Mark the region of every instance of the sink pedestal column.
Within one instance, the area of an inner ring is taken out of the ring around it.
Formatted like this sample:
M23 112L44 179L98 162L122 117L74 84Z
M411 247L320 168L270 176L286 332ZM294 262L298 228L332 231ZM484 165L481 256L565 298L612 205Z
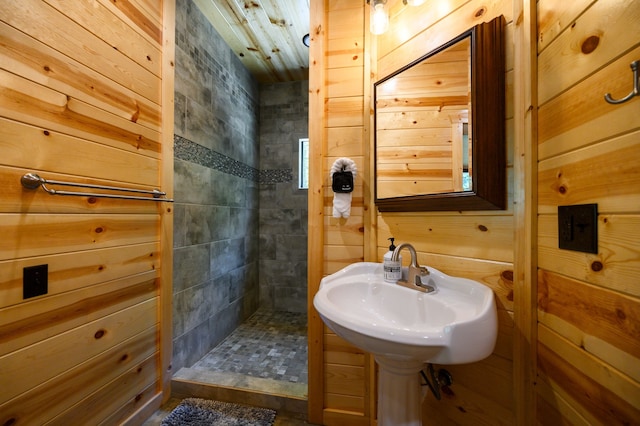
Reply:
M422 392L419 373L424 366L423 362L408 360L399 361L380 356L375 356L376 361L379 365L378 392L378 426L422 426L421 411Z

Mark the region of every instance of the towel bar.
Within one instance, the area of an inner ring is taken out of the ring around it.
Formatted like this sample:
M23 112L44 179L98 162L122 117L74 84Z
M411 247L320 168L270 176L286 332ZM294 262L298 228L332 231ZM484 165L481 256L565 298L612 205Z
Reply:
M117 187L79 183L75 183L45 179L34 173L27 173L21 177L21 183L24 188L31 189L36 189L41 186L47 193L54 195L81 196L101 198L124 199L163 202L174 202L174 199L163 198L167 194L157 189L151 191L145 190ZM68 186L85 188L148 194L152 195L152 197L135 196L114 194L90 193L70 191L64 191L48 188L45 184L53 185Z

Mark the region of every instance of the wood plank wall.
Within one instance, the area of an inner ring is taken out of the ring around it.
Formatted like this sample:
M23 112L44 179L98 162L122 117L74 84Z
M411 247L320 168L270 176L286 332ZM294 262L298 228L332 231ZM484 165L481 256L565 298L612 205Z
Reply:
M364 205L365 189L370 179L367 154L368 140L370 90L364 76L368 68L364 46L369 33L364 31L368 21L364 5L357 2L341 0L311 1L311 3L310 98L309 117L310 150L309 229L309 337L310 350L309 421L321 424L369 424L372 401L368 377L371 373L371 357L340 339L324 326L312 306L312 299L323 276L337 271L348 264L363 260L365 246L364 241L369 218ZM341 157L348 157L355 161L358 169L349 218L333 218L332 213L332 198L329 171L334 161Z
M164 342L170 342L170 316L166 318L171 272L171 205L167 203L49 195L42 190L26 190L20 184L20 176L31 171L47 179L144 189L160 188L171 195L173 116L173 1L161 2L149 0L74 2L59 0L26 0L0 4L0 181L3 193L0 199L0 405L0 424L117 424L158 406L167 382L169 360ZM48 290L45 295L23 299L23 267L48 264Z
M448 274L475 279L491 287L496 294L499 311L499 338L493 355L478 363L445 367L454 377L453 393L438 401L430 394L425 397L423 404L423 425L454 424L499 424L510 425L514 423L513 375L513 302L514 298L513 277L514 244L513 191L513 92L511 85L513 78L513 14L511 1L448 1L434 8L431 1L417 7L407 7L398 2L391 9L391 23L389 32L378 37L377 62L377 78L384 76L452 39L478 23L487 22L501 15L506 17L506 47L507 115L506 119L507 141L508 209L504 211L482 212L396 213L379 214L377 220L377 240L378 260L387 250L387 238L395 237L397 242L409 242L416 248L420 264L434 267Z
M538 4L538 73L539 77L538 174L538 345L537 418L539 424L639 424L640 415L640 220L640 97L620 105L610 105L604 101L604 94L610 92L615 99L623 98L634 87L629 63L640 59L640 1L626 0L613 2L584 0L568 2L540 0ZM598 203L598 253L592 254L558 249L557 205Z
M391 1L391 29L381 37L371 37L368 30L369 8L355 2L342 0L312 0L312 9L322 13L312 15L312 31L319 40L312 39L310 74L310 136L312 161L322 160L322 168L311 168L309 220L310 383L309 398L310 421L325 424L375 424L375 369L371 357L341 340L322 325L311 303L322 276L332 273L351 263L364 260L380 261L388 245L387 238L393 236L400 242L410 242L417 248L420 264L430 265L448 273L478 280L492 287L497 294L500 323L499 338L494 354L482 362L448 368L454 375L454 395L439 401L428 395L423 405L423 424L514 424L513 370L513 289L514 220L512 211L462 213L458 212L378 214L373 202L371 142L372 114L371 93L373 82L450 40L476 24L504 14L507 21L507 40L512 40L512 2L467 0L449 1L434 10L429 1L417 8L402 7L402 1ZM331 217L332 195L328 173L333 161L340 156L352 157L360 167L353 198L351 217L338 219ZM512 203L513 103L510 87L507 87L508 180L509 207ZM507 82L513 81L513 46L507 45ZM314 50L313 41L318 49L324 46L322 53Z

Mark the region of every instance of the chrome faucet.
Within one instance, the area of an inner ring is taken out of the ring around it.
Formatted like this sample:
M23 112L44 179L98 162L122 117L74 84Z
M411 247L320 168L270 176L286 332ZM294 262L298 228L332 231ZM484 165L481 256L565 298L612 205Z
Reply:
M408 243L402 243L395 248L391 258L392 261L397 261L401 250L404 248L408 249L411 255L411 263L408 269L408 280L398 280L396 284L423 292L428 293L435 291L437 287L422 282L423 278L429 276L428 268L418 265L416 252L414 247Z

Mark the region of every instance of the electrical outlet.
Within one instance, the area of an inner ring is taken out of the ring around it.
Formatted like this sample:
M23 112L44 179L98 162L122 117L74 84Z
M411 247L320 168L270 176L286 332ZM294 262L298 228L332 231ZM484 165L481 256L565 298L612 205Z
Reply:
M40 265L23 268L23 299L26 299L42 295L47 294L48 290L48 264Z
M559 248L569 250L591 253L598 253L597 228L598 213L597 210L597 204L584 204L580 205L558 206L558 232Z

